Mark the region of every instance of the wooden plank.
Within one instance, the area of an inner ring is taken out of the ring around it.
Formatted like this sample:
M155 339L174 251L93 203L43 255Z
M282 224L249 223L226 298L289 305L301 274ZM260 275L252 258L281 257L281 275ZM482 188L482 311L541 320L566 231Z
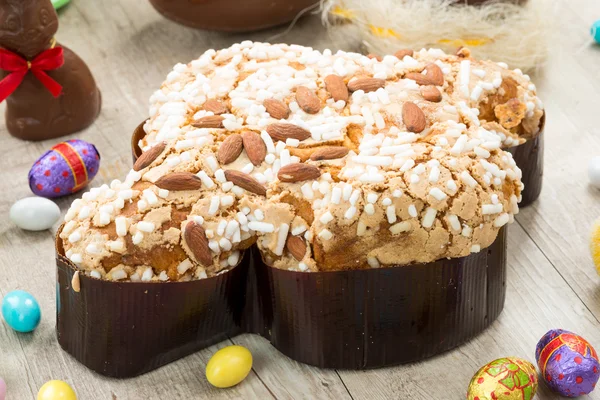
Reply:
M232 339L236 344L244 346L252 352L254 359L254 370L260 376L261 380L270 390L277 399L297 399L301 398L312 399L347 399L351 398L335 370L321 369L294 361L279 352L265 339L259 336L250 334L243 334Z

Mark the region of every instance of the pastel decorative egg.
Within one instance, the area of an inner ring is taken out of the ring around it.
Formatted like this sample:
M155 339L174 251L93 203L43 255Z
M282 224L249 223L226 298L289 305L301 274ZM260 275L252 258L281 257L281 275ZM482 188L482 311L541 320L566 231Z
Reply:
M50 228L57 222L60 217L60 208L52 201L42 197L27 197L14 203L10 210L10 219L19 227L24 230L37 231L45 230Z
M245 379L252 367L252 354L244 347L235 345L225 347L216 352L209 361L206 367L206 376L208 381L214 386L220 388L226 388L236 385Z
M37 396L37 400L77 400L77 397L74 391L69 384L63 381L57 380L52 380L45 383L40 389Z
M494 360L482 367L473 377L469 385L467 393L467 400L530 400L534 398L538 386L537 375L534 365L523 359L515 357L505 357Z
M29 185L34 194L44 197L51 198L63 196L74 193L84 188L94 178L98 171L100 163L100 155L94 145L82 140L74 139L56 145L38 159L32 167L29 173Z
M2 302L2 315L9 326L16 331L21 332L32 332L38 325L41 318L41 313L39 305L35 298L28 292L21 290L15 290L6 294Z
M1 378L0 379L0 400L5 400L6 396L7 389L5 381Z
M591 28L591 34L593 38L596 42L600 44L600 20L599 20L595 22L594 23Z
M536 348L536 360L544 380L551 389L563 396L570 397L576 397L590 393L595 387L600 377L600 365L597 353L590 343L580 336L574 333L560 329L554 329L547 332L539 341Z
M589 161L588 166L588 177L591 185L597 188L600 188L600 156L595 156Z

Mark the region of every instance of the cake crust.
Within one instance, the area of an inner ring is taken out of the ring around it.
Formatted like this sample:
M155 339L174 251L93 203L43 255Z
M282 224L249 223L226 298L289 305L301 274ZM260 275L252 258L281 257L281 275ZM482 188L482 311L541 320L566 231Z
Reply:
M453 56L434 49L378 59L351 53L313 50L302 46L244 42L220 51L210 50L191 63L176 65L161 87L150 99L150 118L144 127L147 136L139 143L145 154L125 179L92 190L73 203L61 233L67 257L86 273L99 278L140 280L177 281L209 277L235 266L244 250L256 243L267 263L278 268L305 271L354 269L428 262L443 258L461 257L488 247L495 239L500 228L514 219L522 190L521 173L510 154L503 151L538 135L544 108L527 76L499 64L471 59L463 52ZM194 226L194 234L185 233Z

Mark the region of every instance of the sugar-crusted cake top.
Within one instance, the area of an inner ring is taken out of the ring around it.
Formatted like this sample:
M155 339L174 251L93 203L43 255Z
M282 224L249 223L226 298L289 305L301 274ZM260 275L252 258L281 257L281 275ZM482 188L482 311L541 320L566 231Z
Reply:
M513 219L522 187L521 174L510 154L500 148L517 145L538 133L544 109L528 77L501 64L470 59L467 49L453 56L434 49L399 53L379 60L353 53L320 51L300 46L244 42L220 51L210 50L189 64L177 64L158 91L150 99L150 118L144 128L147 134L139 145L145 152L124 182L116 181L91 191L71 206L62 232L68 257L83 269L108 278L179 280L210 275L237 264L241 250L256 242L266 261L276 267L303 270L326 270L435 261L440 258L464 256L491 245L501 227Z

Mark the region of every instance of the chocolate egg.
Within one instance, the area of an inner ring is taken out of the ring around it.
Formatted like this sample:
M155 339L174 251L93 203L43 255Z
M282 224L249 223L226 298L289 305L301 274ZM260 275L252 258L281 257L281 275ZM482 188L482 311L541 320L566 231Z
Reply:
M36 195L49 198L58 197L74 193L82 189L94 178L98 171L100 162L100 155L94 145L82 140L74 139L56 145L38 159L32 167L29 173L29 183L31 189Z
M497 359L483 366L473 377L469 385L467 393L467 400L530 400L534 398L538 386L537 377L534 365L523 359L515 357L506 357Z
M563 396L572 397L588 394L595 388L600 376L600 365L596 351L585 339L574 333L560 329L554 329L549 331L541 338L536 347L536 360L544 380L551 389Z

